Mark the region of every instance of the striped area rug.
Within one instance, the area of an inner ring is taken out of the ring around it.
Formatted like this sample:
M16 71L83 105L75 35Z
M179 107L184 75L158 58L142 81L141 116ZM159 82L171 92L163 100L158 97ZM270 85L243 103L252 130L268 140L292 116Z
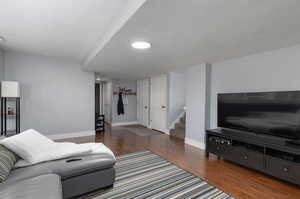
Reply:
M116 179L114 187L102 193L96 197L94 195L93 199L169 199L232 199L232 197L221 190L209 184L203 180L165 160L150 151L145 151L141 152L133 153L117 157L117 162L115 166L116 172Z

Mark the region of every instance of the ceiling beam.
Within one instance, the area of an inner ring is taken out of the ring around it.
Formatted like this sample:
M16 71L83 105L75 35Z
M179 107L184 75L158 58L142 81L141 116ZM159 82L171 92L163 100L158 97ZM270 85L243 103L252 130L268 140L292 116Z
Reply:
M95 48L92 50L90 52L84 59L82 63L84 69L85 68L91 63L91 62L100 52L105 46L113 37L126 23L135 13L146 1L147 0L130 0L129 2L123 10L116 16L114 21L110 26L107 31L97 44Z

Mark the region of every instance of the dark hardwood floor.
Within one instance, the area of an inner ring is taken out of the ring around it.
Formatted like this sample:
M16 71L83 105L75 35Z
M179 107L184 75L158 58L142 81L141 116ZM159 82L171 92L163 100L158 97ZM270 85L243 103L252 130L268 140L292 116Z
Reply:
M143 150L150 150L182 168L205 180L211 184L218 187L228 193L237 198L246 199L250 198L265 199L285 199L287 198L300 199L300 187L295 186L273 178L261 173L244 168L222 160L217 160L215 156L211 155L209 159L205 157L205 152L189 145L184 144L183 140L165 135L143 136L139 136L122 129L112 130L108 128L104 135L100 135L76 138L72 138L58 141L68 141L77 143L94 142L102 142L114 152L116 156L120 155Z

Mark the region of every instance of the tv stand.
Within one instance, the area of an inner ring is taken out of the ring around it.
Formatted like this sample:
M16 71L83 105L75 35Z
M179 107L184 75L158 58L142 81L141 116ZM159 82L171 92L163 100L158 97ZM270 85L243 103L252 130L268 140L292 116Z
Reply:
M208 158L210 153L216 155L219 159L223 159L267 174L294 184L300 185L300 143L297 141L292 141L288 139L262 134L257 134L245 131L229 129L218 128L216 129L210 129L206 131L206 154Z
M297 147L297 146L300 147L300 140L288 140L287 142L286 140L286 145L290 146L293 145Z

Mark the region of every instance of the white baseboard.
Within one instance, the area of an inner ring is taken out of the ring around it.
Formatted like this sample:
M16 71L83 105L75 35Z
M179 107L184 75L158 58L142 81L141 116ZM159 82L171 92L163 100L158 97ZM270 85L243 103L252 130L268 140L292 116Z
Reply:
M111 125L111 122L109 121L104 120L106 121L104 122L110 125Z
M170 131L167 129L166 129L162 131L158 131L165 134L170 135ZM148 128L154 130L156 129Z
M197 148L204 150L206 149L205 143L199 142L192 139L186 138L185 139L185 144L188 144Z
M173 121L169 127L169 129L174 129L175 128L175 124L179 122L182 117L184 116L185 112L184 110L183 112L179 114L180 115L176 118L177 119Z
M168 135L170 135L170 132L167 128L165 131L162 132Z
M132 125L136 125L139 123L136 121L132 122L127 122L113 123L111 125L112 127L117 126L121 126Z
M151 125L150 123L148 127L147 125L147 128L155 131L158 131L165 134L170 135L170 131L168 129L164 129L163 131L156 130L151 127Z
M95 135L95 131L93 130L89 131L84 131L80 132L68 133L61 134L45 135L49 138L53 140L60 139L71 138L75 137L79 137L90 136Z

